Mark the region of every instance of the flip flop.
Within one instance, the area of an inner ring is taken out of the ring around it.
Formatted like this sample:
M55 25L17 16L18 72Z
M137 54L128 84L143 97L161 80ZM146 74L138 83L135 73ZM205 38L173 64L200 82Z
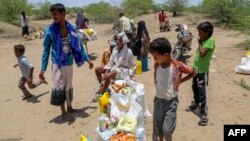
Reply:
M31 95L27 96L23 98L22 99L22 100L26 100L32 97L34 95Z

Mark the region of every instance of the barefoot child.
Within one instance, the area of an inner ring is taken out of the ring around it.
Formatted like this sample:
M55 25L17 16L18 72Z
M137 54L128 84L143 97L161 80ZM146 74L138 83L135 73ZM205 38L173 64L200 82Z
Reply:
M178 88L181 83L186 81L190 79L196 75L196 72L190 67L188 67L181 62L172 59L170 55L171 51L171 46L169 42L166 38L160 38L156 39L150 43L149 47L149 51L153 57L155 62L154 67L154 78L155 82L156 94L154 100L153 123L153 130L152 141L163 141L163 139L166 141L172 141L172 135L175 129L176 125L176 115L177 107L179 102L178 97ZM182 73L189 74L182 78Z
M14 51L15 55L17 58L18 64L14 64L15 69L18 65L21 71L21 77L19 81L19 87L22 91L24 95L23 101L24 100L28 98L32 97L32 96L28 90L27 90L25 86L26 81L30 89L33 89L38 86L42 83L48 84L44 78L39 80L38 82L34 83L33 82L33 72L34 68L27 58L24 56L25 50L25 49L24 45L20 44L17 45L14 45Z

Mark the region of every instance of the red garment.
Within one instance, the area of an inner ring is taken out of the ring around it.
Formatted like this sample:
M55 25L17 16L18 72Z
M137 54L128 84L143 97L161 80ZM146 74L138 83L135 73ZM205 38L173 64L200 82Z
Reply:
M82 29L88 29L88 25L84 22L80 27Z
M182 73L189 74L193 74L194 72L194 70L192 68L187 66L183 63L182 62L171 59L171 62L173 66L174 70L174 77L173 75L174 82L174 86L173 84L174 90L178 91L178 88L181 82L182 77ZM157 83L156 78L157 73L157 69L159 65L160 64L156 63L154 65L154 78L155 84Z
M159 15L159 21L161 22L165 22L167 19L167 17L165 13L163 12L164 13L160 12Z

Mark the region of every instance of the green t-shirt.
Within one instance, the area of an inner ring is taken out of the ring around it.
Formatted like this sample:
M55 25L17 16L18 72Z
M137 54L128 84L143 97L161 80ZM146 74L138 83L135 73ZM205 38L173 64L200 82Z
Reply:
M204 57L201 57L201 56L198 49L197 50L195 56L195 58L193 64L193 68L198 72L196 73L201 73L208 72L210 64L210 60L215 48L215 39L212 37L211 37L205 41L202 42L202 46L203 48L207 48L209 49L207 53Z

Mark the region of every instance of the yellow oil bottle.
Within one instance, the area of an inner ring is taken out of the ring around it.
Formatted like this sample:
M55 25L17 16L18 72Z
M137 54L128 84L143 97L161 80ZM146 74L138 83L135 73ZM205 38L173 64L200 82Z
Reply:
M142 64L141 60L137 60L136 74L141 74L142 72Z
M101 113L103 113L107 112L106 109L107 106L108 108L110 97L110 96L108 92L106 92L100 97L99 98L99 108Z

